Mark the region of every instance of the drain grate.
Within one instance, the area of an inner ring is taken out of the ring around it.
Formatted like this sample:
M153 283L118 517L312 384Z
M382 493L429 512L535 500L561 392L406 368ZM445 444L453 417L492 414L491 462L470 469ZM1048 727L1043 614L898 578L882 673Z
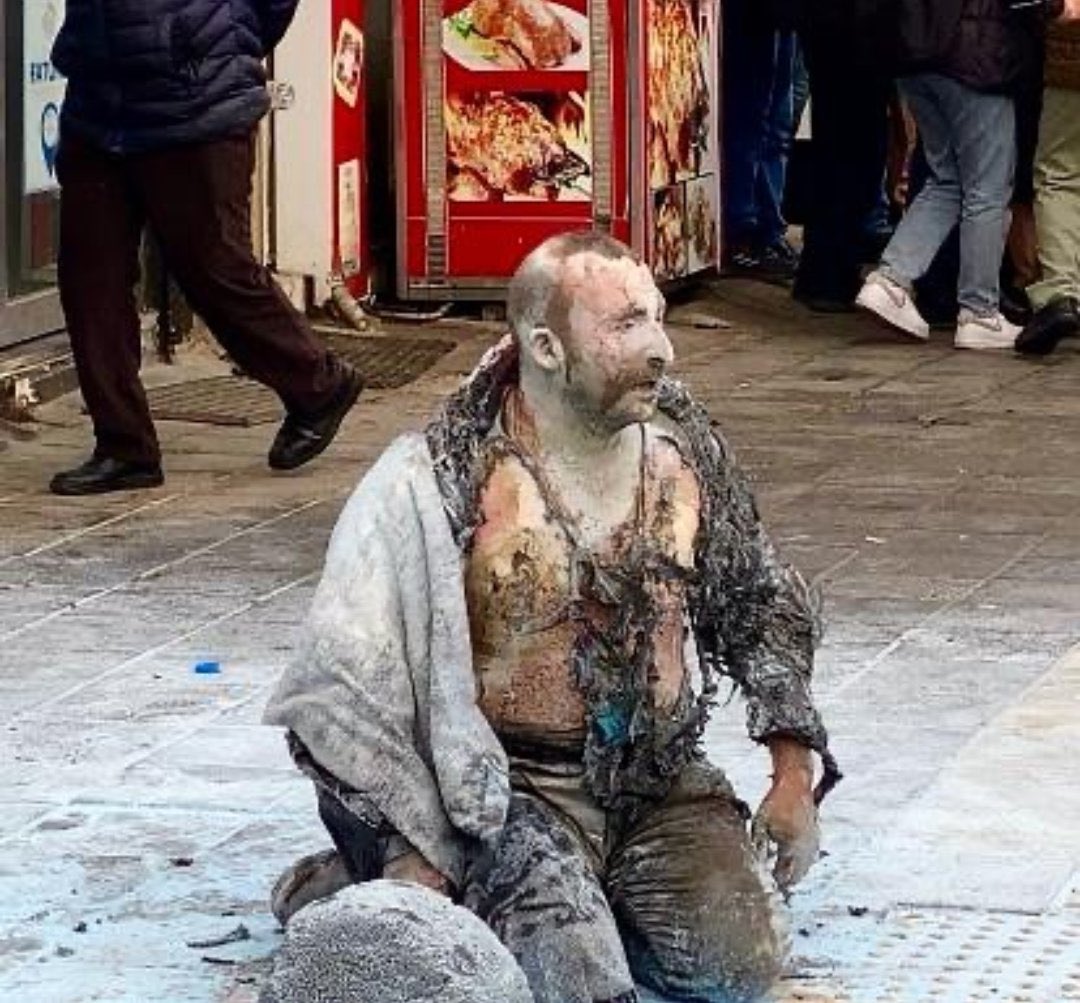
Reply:
M333 352L356 366L363 374L367 385L373 389L396 389L414 381L456 346L452 340L397 335L378 337L366 337L347 334L329 333L324 335L324 339Z
M252 380L236 376L218 376L151 388L147 394L154 419L243 427L279 421L283 414L282 405L274 393ZM342 334L327 334L324 340L336 354L356 366L363 374L368 387L374 389L397 389L413 381L455 347L455 342L443 339L407 337L365 337Z
M838 1003L1080 1003L1080 919L1073 912L1033 915L1010 913L921 909L896 911L876 919L870 916L855 920L838 916L826 916L807 939L797 938L795 969L812 984L820 980L832 989L827 998ZM822 997L799 994L797 978L780 998L783 1002Z

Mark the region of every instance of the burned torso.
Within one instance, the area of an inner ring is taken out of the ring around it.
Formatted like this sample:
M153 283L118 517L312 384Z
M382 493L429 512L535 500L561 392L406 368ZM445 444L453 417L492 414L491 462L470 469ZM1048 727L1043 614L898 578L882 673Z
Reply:
M693 587L695 542L700 516L699 483L672 440L643 428L639 484L633 509L605 540L586 546L529 454L502 430L488 440L485 458L486 478L480 496L481 518L467 558L466 585L479 704L513 756L584 760L592 793L602 803L613 803L621 794L656 794L686 756L678 741L693 703L688 667L693 661L686 611L688 590Z

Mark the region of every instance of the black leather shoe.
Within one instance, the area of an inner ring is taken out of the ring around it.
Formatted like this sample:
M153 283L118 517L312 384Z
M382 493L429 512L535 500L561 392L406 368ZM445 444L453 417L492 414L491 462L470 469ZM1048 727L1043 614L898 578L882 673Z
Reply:
M1051 353L1062 339L1080 334L1080 306L1075 299L1068 296L1057 296L1036 312L1017 338L1014 346L1019 353L1031 355L1046 355Z
M95 455L78 467L55 475L50 483L50 492L64 496L77 496L151 488L163 485L164 479L160 465L136 463Z
M277 470L291 470L299 467L321 454L334 439L342 421L359 397L364 385L361 375L351 367L344 367L344 374L339 388L330 402L321 412L306 415L291 413L286 416L275 438L269 453L268 461L271 468Z

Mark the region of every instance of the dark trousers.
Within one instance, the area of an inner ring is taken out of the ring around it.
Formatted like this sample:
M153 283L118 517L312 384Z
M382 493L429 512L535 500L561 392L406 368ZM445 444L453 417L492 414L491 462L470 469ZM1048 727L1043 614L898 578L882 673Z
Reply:
M855 55L860 48L853 29L825 30L813 24L799 35L810 81L812 142L811 158L812 196L807 207L803 250L796 282L796 294L852 302L859 288L865 224L880 198L887 152L887 108L891 81L869 68L859 69Z
M192 306L236 363L251 376L276 391L289 411L310 412L324 406L341 379L335 362L252 253L250 212L255 143L254 134L137 155L111 155L71 133L63 134L57 168L61 187L60 292L83 396L93 422L97 455L134 462L159 463L160 451L139 372L141 357L140 328L135 295L141 234L148 225L161 246L167 266Z
M740 0L725 7L724 114L727 194L725 206L729 239L733 245L766 248L783 239L787 228L782 212L787 163L793 140L793 79L795 40L793 32L775 30L750 13L755 0Z

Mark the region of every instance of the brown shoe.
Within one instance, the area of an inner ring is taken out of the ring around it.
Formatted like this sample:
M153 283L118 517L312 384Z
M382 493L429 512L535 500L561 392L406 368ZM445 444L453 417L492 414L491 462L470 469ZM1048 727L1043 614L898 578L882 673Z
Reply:
M353 883L348 873L343 859L335 849L329 849L300 858L281 875L275 884L271 894L271 912L283 927L295 913L312 902L327 898Z

